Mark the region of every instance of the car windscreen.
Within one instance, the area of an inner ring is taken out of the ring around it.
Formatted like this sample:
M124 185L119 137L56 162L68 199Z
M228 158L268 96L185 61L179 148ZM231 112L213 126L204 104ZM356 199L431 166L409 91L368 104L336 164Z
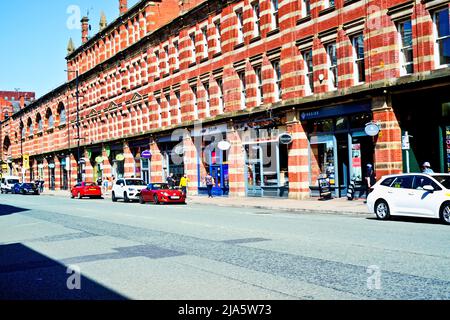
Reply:
M169 189L169 188L168 184L153 184L152 189L153 190L165 190Z
M126 185L129 186L146 186L146 183L142 180L136 179L134 180L126 180Z
M7 183L10 184L16 184L20 183L19 180L15 179L14 179L7 180Z
M446 176L442 175L443 176L433 176L434 180L435 179L442 185L447 189L450 189L450 176Z
M85 183L85 186L88 187L95 187L98 185L94 183Z
M24 188L35 188L35 185L28 183L26 183L21 186Z

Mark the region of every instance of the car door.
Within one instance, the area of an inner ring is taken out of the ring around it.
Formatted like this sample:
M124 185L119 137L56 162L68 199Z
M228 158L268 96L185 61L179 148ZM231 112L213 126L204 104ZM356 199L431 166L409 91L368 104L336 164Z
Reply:
M397 177L388 191L390 202L391 214L406 215L411 215L410 203L411 197L412 188L414 177L413 175L403 175Z
M116 197L119 198L123 198L124 194L125 185L125 181L123 180L118 180L116 186Z
M438 213L436 209L439 205L440 198L441 200L443 191L441 187L429 177L424 175L414 175L413 189L409 192L410 198L409 203L411 211L418 215L430 217L438 217ZM435 192L430 192L423 190L423 186L431 186L434 188Z

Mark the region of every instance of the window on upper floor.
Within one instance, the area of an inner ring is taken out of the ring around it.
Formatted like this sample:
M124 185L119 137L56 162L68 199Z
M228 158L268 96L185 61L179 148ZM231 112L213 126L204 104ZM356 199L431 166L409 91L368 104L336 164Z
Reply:
M199 118L198 109L198 92L197 87L198 86L195 85L191 86L192 95L193 99L192 98L193 108L193 115L195 120L197 120Z
M201 29L203 45L203 51L202 55L204 59L208 58L209 47L208 42L208 31L207 26L206 26Z
M333 90L338 88L338 77L337 52L336 43L334 42L327 45L326 46L327 57L328 77L328 85L330 90Z
M438 67L441 66L446 66L450 64L450 32L449 13L449 9L447 5L444 9L438 10L433 13L434 30L435 40L435 63Z
M414 56L413 53L412 30L412 24L411 20L406 20L398 23L397 25L399 46L400 51L399 53L400 75L405 75L414 73L414 67L413 60Z
M205 117L210 117L210 87L208 82L204 82L203 85L205 93Z
M39 115L41 114L38 114L36 120L36 121L38 125L38 132L41 132L43 129L43 121L41 116Z
M169 73L169 60L170 62L169 56L170 58L169 51L169 47L167 44L165 47L164 45L165 61L165 68L164 73L167 74Z
M310 50L307 50L302 54L304 66L305 82L305 95L310 95L314 93L314 89L313 68L313 54L312 49L308 49Z
M59 116L59 125L63 125L66 124L66 112L64 108L63 107L60 111Z
M174 40L173 45L175 53L174 58L174 66L177 71L179 68L179 42Z
M311 4L310 0L301 0L301 9L302 17L305 17L310 16L311 12Z
M244 39L244 31L243 29L244 25L243 18L243 14L242 9L241 9L236 12L237 20L237 30L238 34L237 41L238 44L243 43Z
M216 82L217 82L218 91L219 99L219 103L218 110L219 114L222 114L224 111L224 104L223 87L223 79L221 78L217 78Z
M281 72L280 61L278 60L274 61L272 61L272 65L274 76L275 88L274 86L275 92L274 91L275 97L275 101L280 101L282 98L282 77Z
M214 22L216 37L216 53L222 52L221 51L221 24L220 20L218 20Z
M191 63L195 63L196 61L196 45L195 32L194 32L189 35L189 36L191 44Z
M271 6L272 24L272 29L276 29L279 28L279 0L271 0Z
M258 1L253 3L252 4L253 21L253 25L254 37L256 37L260 36L260 31L261 33L260 26L260 6Z
M154 55L155 53L156 63L155 61L156 67L156 77L159 78L161 73L160 66L160 55L159 50L155 50Z
M175 93L176 101L177 115L177 119L178 123L181 123L182 121L182 117L181 102L181 98L180 91L176 91Z
M21 137L22 139L26 137L26 128L23 123L19 126L21 126Z
M237 73L240 81L241 104L241 108L243 111L246 107L246 88L247 90L246 84L245 71L241 71Z
M5 111L4 114L5 119L8 119L9 117L9 112L7 111Z
M263 104L264 100L263 83L261 67L259 66L257 67L255 67L254 70L256 76L257 94L256 100L258 106Z
M166 94L165 96L167 112L167 120L170 126L171 122L171 103L170 94Z
M159 98L156 99L157 107L157 121L158 127L162 128L162 122L163 116L162 114L161 99Z
M364 39L363 34L359 34L357 35L352 37L353 60L354 68L354 76L355 82L356 84L365 82L365 60L364 43Z
M29 119L28 124L28 133L31 137L34 133L34 129L33 124L31 120L32 119Z
M323 0L323 5L324 9L331 8L335 7L335 0Z

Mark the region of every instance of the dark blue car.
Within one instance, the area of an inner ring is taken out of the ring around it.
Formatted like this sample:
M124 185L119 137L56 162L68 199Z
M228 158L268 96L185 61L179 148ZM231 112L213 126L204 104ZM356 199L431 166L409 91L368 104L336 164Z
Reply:
M13 188L13 193L16 194L22 194L24 195L29 194L40 195L38 187L33 183L16 183Z

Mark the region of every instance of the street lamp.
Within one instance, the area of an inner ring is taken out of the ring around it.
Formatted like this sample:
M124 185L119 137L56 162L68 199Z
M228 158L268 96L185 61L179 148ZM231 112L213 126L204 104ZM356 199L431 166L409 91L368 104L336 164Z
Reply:
M75 72L76 73L76 77L75 82L76 80L76 95L77 115L76 125L77 127L77 156L78 160L77 171L77 182L81 182L82 180L81 165L80 144L81 137L80 136L80 126L79 119L80 121L79 114L79 97L80 99L79 90L79 72L78 70L74 71L70 70L66 70L66 72L71 73Z

